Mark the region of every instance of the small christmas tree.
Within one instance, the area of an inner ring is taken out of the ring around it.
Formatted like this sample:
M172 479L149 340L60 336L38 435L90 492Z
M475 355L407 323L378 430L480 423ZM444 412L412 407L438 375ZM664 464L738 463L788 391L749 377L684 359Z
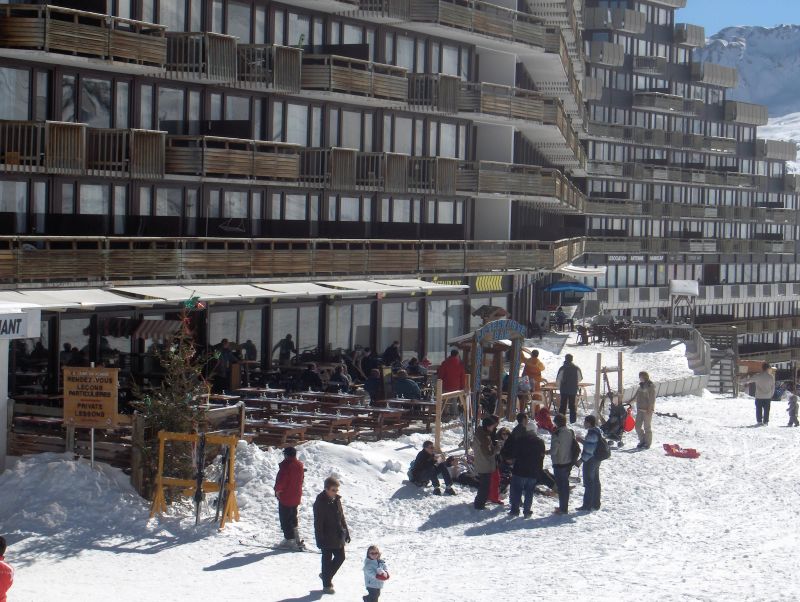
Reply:
M205 309L195 296L183 303L180 328L169 347L158 352L158 358L164 371L163 379L155 390L145 393L135 386L134 395L139 399L131 404L144 417L144 442L140 445L144 472L145 490L149 493L155 478L158 461L158 432L163 431L183 433L197 432L205 417L205 408L199 401L210 392L210 387L202 373L207 360L199 355L195 346L190 313ZM193 478L193 453L187 446L168 446L165 451L164 474L179 478Z

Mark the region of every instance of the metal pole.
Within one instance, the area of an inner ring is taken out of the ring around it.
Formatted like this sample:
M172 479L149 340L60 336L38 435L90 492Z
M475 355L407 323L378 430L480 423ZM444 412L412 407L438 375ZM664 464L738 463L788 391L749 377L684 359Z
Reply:
M0 475L5 469L5 464L7 451L9 426L8 421L8 377L9 349L10 341L6 340L0 340Z
M90 432L90 458L91 468L94 468L95 444L95 429L91 427Z

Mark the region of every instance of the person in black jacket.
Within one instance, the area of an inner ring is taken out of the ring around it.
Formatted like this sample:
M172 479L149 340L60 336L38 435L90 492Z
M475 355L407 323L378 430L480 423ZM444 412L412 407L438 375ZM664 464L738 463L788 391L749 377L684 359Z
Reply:
M556 381L559 388L561 402L560 403L559 414L566 414L567 406L569 410L569 420L571 424L576 422L576 399L583 376L581 370L573 362L573 356L570 354L566 354L564 364L559 368Z
M545 444L533 431L525 431L517 436L514 440L512 453L514 462L512 470L512 475L510 491L510 510L509 515L518 517L521 500L524 492L523 516L527 518L531 516L531 506L535 486L542 476L543 470L543 462L545 454Z
M442 495L438 477L442 477L446 486L445 495L457 495L452 487L452 480L444 460L437 456L432 440L423 442L423 448L417 455L410 475L413 481L417 486L424 487L430 480L434 486L433 493L436 495Z
M318 495L313 505L314 523L316 543L322 554L321 567L321 576L324 594L334 594L332 579L345 559L345 544L351 542L341 503L341 498L338 494L340 483L335 477L328 477L324 482L324 491Z
M301 390L312 390L319 391L323 388L323 383L315 363L309 363L304 371L301 373L300 378Z

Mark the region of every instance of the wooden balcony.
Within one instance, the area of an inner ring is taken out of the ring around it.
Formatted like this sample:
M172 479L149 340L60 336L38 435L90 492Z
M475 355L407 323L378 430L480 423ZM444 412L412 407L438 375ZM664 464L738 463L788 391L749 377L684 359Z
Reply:
M628 33L638 35L645 33L646 27L646 15L641 12L633 10L620 8L587 8L584 12L584 29L589 30L610 30L622 33Z
M166 61L165 26L57 6L26 4L1 4L0 9L0 46L8 48L32 49L61 54L158 67L162 69Z
M408 102L412 106L449 114L457 113L459 109L462 82L459 77L440 74L425 74L409 73L408 78L409 83Z
M599 65L611 67L620 67L624 65L625 55L623 46L608 42L592 41L589 46L590 50L587 58L589 62Z
M399 67L333 55L303 55L301 85L303 90L320 90L407 102L409 87L406 69Z
M791 141L756 139L756 157L760 159L767 159L787 161L797 161L797 144Z
M300 174L300 147L296 145L272 142L203 136L166 136L165 173L207 177L211 176L286 181L296 182Z
M115 129L87 128L87 175L103 177L125 177L137 179L158 179L164 177L165 165L165 132L134 129Z
M495 194L514 197L518 199L539 202L577 212L583 211L585 203L585 195L561 173L557 170L533 166L484 161L478 162L461 162L457 176L457 188L459 192L469 192L477 194Z
M530 241L464 241L289 239L144 238L93 237L0 237L0 284L35 283L85 283L110 282L118 284L126 282L232 281L246 279L264 279L409 275L461 275L515 271L553 270L577 258L585 252L582 238L550 242Z
M638 107L663 111L668 112L684 112L684 98L680 96L657 92L634 92L633 107Z
M759 126L767 124L769 116L767 106L737 101L726 100L724 106L725 120L748 125L754 125Z
M584 78L583 93L584 100L589 101L602 99L603 91L604 88L602 79L588 76Z
M702 62L691 62L691 77L693 81L710 85L728 88L735 88L738 82L738 74L737 69L712 63Z
M307 148L302 150L302 171L300 179L304 184L336 191L377 191L407 193L411 185L411 170L409 166L410 156L402 154L375 152L361 152L354 149L340 148Z
M46 173L64 175L82 175L86 168L86 124L58 122L7 121L3 120L0 124L0 171L27 173Z
M230 36L208 32L167 32L167 76L175 79L196 80L224 83L234 83L237 79L237 38Z
M270 89L279 91L296 93L300 91L301 87L302 50L298 48L274 45L252 44L237 44L237 77L239 84L249 88L262 89Z
M729 254L751 254L755 253L794 254L795 250L794 242L786 241L714 239L647 238L588 237L586 241L586 253L671 253L714 254L718 253Z
M457 174L460 160L438 157L408 157L408 192L450 195L456 194L457 188Z
M685 8L688 0L650 0L651 4L656 4L668 8Z
M681 23L675 24L674 35L674 40L676 44L696 48L705 47L705 32L704 27L696 25Z
M663 76L666 74L667 64L667 59L659 56L633 56L633 71L644 74L650 75Z

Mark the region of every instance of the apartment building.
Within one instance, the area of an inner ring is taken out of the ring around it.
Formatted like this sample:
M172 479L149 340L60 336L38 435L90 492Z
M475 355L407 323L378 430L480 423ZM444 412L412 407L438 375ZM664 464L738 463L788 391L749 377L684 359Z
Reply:
M669 312L668 282L672 279L698 280L701 294L697 301L698 323L737 326L740 355L783 363L800 357L799 311L800 271L797 258L798 220L797 178L787 173L785 161L795 159L795 144L758 139L758 126L767 124L767 108L728 99L728 91L738 83L735 69L695 61L692 54L706 42L702 27L674 22L676 10L686 5L686 0L610 1L586 0L583 37L586 56L587 148L586 208L580 219L561 218L554 237L586 235L585 265L607 265L606 277L586 279L599 290L588 298L611 310L633 316L655 317ZM553 231L554 216L537 213L539 228L527 232Z
M583 255L583 232L565 240L546 232L521 232L514 222L532 208L583 219L586 112L582 89L585 69L580 2L573 0L495 0L494 4L471 0L59 0L58 4L0 4L0 301L27 303L42 309L41 339L16 343L11 358L11 393L57 394L65 344L75 348L89 360L121 367L123 384L154 370L147 352L175 327L182 301L193 295L207 301L207 311L193 319L204 343L253 341L263 367L270 364L275 344L289 332L305 357L323 360L359 345L382 349L398 339L405 353L443 360L447 341L480 323L472 313L483 305L502 306L524 321L530 315L537 280Z

